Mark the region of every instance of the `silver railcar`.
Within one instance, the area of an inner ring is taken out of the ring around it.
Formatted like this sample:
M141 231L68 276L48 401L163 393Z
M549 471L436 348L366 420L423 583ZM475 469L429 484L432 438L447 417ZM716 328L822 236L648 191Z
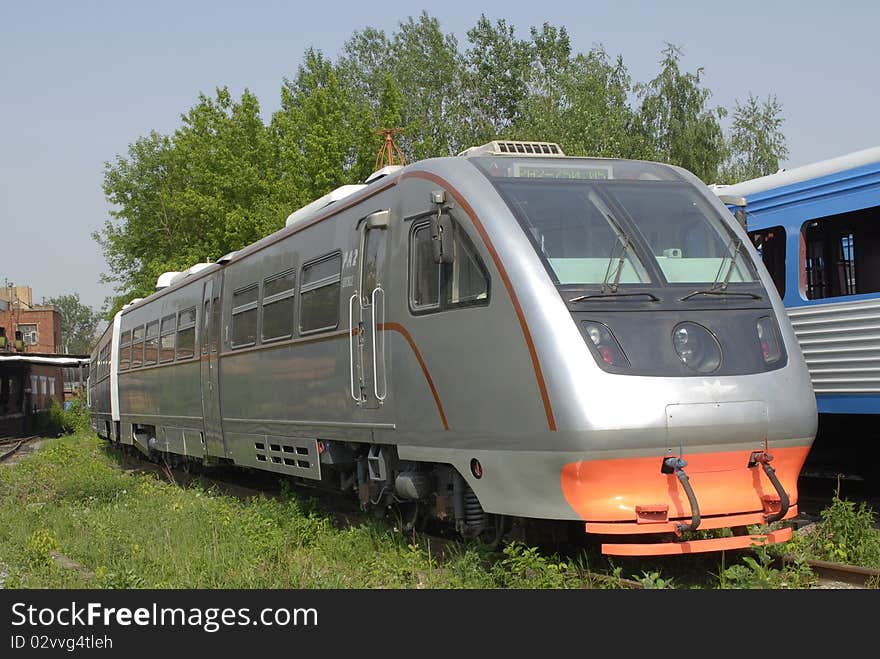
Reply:
M556 144L494 142L453 157L427 160L381 172L362 186L347 186L292 214L285 228L234 253L160 278L155 294L126 306L96 349L113 355L107 378L117 377L118 418L112 417L107 396L93 398L93 419L108 429L110 439L168 459L263 469L354 493L365 507L398 505L417 516L447 519L465 536L499 537L510 520L568 520L584 531L612 538L601 546L607 554L652 555L747 547L756 539L740 532L726 538L687 539L693 529L744 528L793 517L797 512L797 479L816 432L816 402L801 353L775 288L741 227L702 182L681 168L639 161L564 157ZM790 528L760 534L758 541L774 542L790 538Z

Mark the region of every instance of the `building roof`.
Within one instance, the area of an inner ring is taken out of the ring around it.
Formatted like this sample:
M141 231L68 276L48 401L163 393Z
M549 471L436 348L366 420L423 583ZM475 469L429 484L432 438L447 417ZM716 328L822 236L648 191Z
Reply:
M77 355L60 355L28 353L11 353L9 354L0 354L0 363L43 364L65 367L84 365L89 364L89 357Z

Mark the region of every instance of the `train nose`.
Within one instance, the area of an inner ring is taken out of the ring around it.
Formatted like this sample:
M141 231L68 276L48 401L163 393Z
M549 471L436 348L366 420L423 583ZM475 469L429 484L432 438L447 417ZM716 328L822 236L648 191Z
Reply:
M747 449L730 451L687 454L685 461L663 456L584 461L565 464L561 476L562 491L567 501L585 522L585 531L592 534L627 536L647 534L677 536L694 525L700 530L762 525L780 517L788 519L797 515L797 478L809 450L809 445L771 449L774 471L763 468L768 455L764 452ZM638 544L628 543L603 545L603 553L623 555L651 555L698 552L749 546L748 537L739 537L735 540L724 539ZM778 531L771 541L777 542L785 539Z

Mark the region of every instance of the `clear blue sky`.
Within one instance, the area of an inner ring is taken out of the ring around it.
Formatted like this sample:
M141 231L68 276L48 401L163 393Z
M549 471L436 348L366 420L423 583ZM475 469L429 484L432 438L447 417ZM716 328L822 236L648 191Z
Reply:
M713 104L729 107L751 93L761 97L774 93L782 103L790 155L785 167L794 167L880 144L880 73L880 3L874 1L730 2L566 1L533 3L487 0L478 3L438 2L285 2L269 0L190 2L184 0L25 2L0 0L0 278L32 286L36 300L77 291L84 302L98 309L112 289L97 280L106 267L102 253L89 234L102 226L109 209L101 189L103 165L151 130L169 133L179 125L179 116L195 103L199 90L211 94L216 86L228 85L237 96L247 86L259 97L265 117L278 108L282 78L294 76L304 50L313 46L334 58L353 32L370 25L392 33L400 20L425 10L464 43L465 33L483 12L492 20L504 18L526 37L529 27L547 22L568 28L574 50L583 51L600 42L611 55L621 54L635 82L654 77L664 41L683 47L685 69L703 68Z

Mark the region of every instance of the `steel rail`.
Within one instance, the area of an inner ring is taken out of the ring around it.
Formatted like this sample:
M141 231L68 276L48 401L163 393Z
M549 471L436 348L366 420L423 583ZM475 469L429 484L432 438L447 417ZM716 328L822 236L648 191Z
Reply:
M861 588L876 587L880 586L880 569L872 568L813 559L805 559L804 563L816 574L820 581L845 583ZM783 563L796 563L799 559L789 554L782 556Z

